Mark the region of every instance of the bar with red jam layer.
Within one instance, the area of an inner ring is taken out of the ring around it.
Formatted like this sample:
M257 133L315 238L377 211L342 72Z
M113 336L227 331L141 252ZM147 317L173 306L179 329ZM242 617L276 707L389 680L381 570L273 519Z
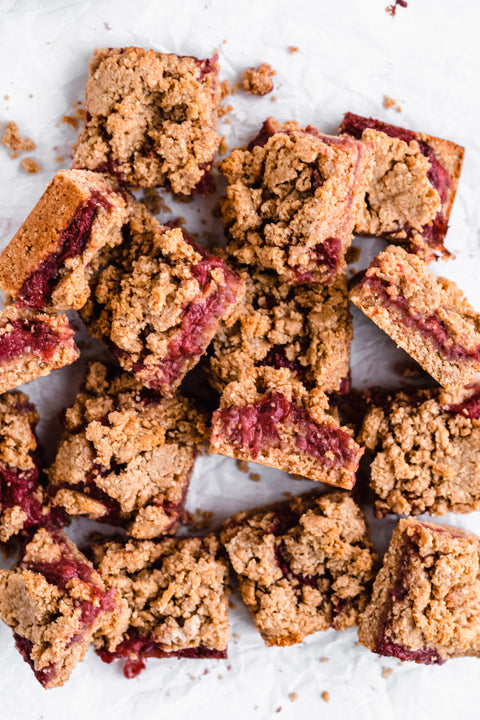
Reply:
M480 369L480 314L473 309L459 288L451 281L431 274L422 260L398 246L390 245L374 259L365 273L357 277L350 294L351 301L385 332L441 385L448 390L458 389L466 385Z
M464 148L452 142L385 123L378 120L347 113L340 127L340 132L366 142L374 149L375 165L371 182L359 209L355 230L357 234L378 236L402 245L428 262L442 256L452 255L443 245L462 167Z
M176 532L184 505L197 451L207 433L204 418L191 401L179 395L163 399L158 391L145 388L131 375L93 361L87 368L84 384L72 407L65 410L63 422L65 428L54 462L49 470L49 491L53 504L64 509L71 516L85 515L90 518L125 528L128 535L144 540Z
M115 587L108 589L89 561L62 532L40 528L26 543L20 558L11 570L0 570L0 618L12 629L17 649L32 669L36 678L45 689L56 687L64 684L77 663L82 660L95 633L101 629L103 634L115 639L117 635L117 625L123 625L127 607Z
M61 170L52 180L28 217L0 256L0 286L21 308L65 310L70 308L79 309L85 302L89 294L89 280L96 255L104 246L112 246L121 241L121 227L127 216L127 203L123 193L117 192L111 184L99 174L80 170Z
M124 243L105 255L102 269L95 281L91 299L82 311L82 317L93 335L106 341L122 367L133 374L146 386L160 391L164 394L173 394L185 375L199 360L214 336L221 320L239 299L244 288L237 275L228 268L222 259L210 255L180 228L160 225L141 204L132 202L129 222L124 229Z
M162 53L135 47L96 49L90 63L85 92L86 122L75 147L74 166L105 173L134 188L164 186L177 195L189 196L193 193L208 194L214 187L211 171L220 140L217 128L221 97L219 79L218 54L206 59Z
M373 169L373 153L368 145L347 136L341 138L324 135L311 125L303 129L295 122L279 123L268 117L256 138L245 148L238 148L221 163L220 170L228 181L227 193L220 203L220 217L229 238L228 250L239 262L273 270L291 283L319 282L330 283L345 272L345 251L350 245L358 206L363 197Z
M355 485L355 475L363 451L346 430L340 426L328 412L328 400L324 393L316 389L309 391L298 381L294 380L288 369L282 368L259 367L243 373L239 380L227 385L221 397L219 409L213 413L210 446L212 452L239 459L250 461L300 475L306 478L349 489Z
M74 341L74 334L65 315L54 316L22 309L10 304L0 312L0 394L11 389L72 363L79 357L79 351Z
M96 639L96 652L104 662L110 663L117 659L124 660L123 671L127 678L136 677L145 666L145 660L152 657L161 658L173 657L186 658L226 658L229 635L227 590L228 566L218 541L213 534L205 537L166 538L156 542L150 541L130 540L125 543L113 541L95 544L92 548L94 562L107 587L117 587L129 608L124 624L120 641L105 636Z
M336 492L323 495L312 493L297 496L288 501L236 514L225 522L220 532L220 538L225 547L238 580L243 600L253 615L256 629L261 633L266 645L290 645L302 641L309 634L332 627L338 630L344 630L357 624L359 615L367 605L378 560L370 539L368 526L362 511L349 494Z
M480 538L473 534L456 528L408 518L400 520L395 530L381 569L375 580L371 602L361 616L359 624L359 641L377 654L428 665L440 664L453 657L480 656L480 575L479 564Z

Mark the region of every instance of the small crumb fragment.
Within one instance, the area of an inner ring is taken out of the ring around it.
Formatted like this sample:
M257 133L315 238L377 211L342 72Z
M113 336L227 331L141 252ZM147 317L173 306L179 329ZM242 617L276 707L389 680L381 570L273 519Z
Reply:
M166 212L171 213L171 209L165 204L163 199L159 193L156 188L146 188L143 193L142 202L146 206L150 213L154 215L158 214L162 211Z
M70 125L73 129L77 129L77 123L76 119L72 116L68 115L63 116L63 117L61 121L62 123Z
M78 120L80 121L84 121L86 116L86 111L82 108L77 108L75 111L75 115Z
M347 264L350 264L355 262L359 259L361 252L361 248L357 246L352 246L347 249L346 256L346 260Z
M322 699L326 702L329 702L330 698L329 692L325 691L323 691L321 695Z
M292 54L297 53L299 50L300 49L296 46L290 45L288 48L289 53Z
M292 493L288 491L282 493L284 497L289 498L289 499L293 497Z
M242 472L244 473L248 473L249 469L248 461L244 460L236 460L236 464L238 469Z
M7 147L10 151L10 157L13 159L18 157L19 153L25 151L31 151L36 149L36 145L34 141L29 138L23 138L20 136L18 127L16 123L11 121L6 124L5 132L0 141L3 146Z
M402 107L398 105L397 104L396 111L397 113L401 113L402 111Z
M280 713L282 711L282 707L281 706L279 707L275 710L276 713Z
M271 99L272 102L277 102L278 98L276 95L273 95Z
M408 7L408 2L405 0L395 0L394 4L388 5L385 9L385 10L391 17L395 17L396 15L397 7L401 7L405 8Z
M233 106L231 105L226 105L221 107L220 106L219 112L219 114L218 112L220 118L223 117L229 113L233 110Z
M383 104L385 108L389 109L395 106L396 104L396 100L387 95L384 95L384 100Z
M226 98L230 93L231 95L231 89L230 84L228 80L223 80L225 81L222 81L220 86L221 90L221 98L222 100Z
M235 610L236 608L236 604L231 600L229 600L228 605L231 610Z
M32 93L29 93L28 96L30 99L34 97Z
M32 158L28 158L23 159L21 163L21 168L29 174L34 174L40 172L40 167L38 163Z
M60 163L64 160L63 159L61 156L56 156L55 158L55 162Z
M4 97L5 100L9 100L9 96L7 93Z
M241 83L238 82L234 84L232 89L231 92L232 95L236 95L241 88Z
M290 701L293 702L297 700L298 696L299 695L295 692L291 692L288 697L289 697Z
M231 119L227 117L226 119L225 117L224 123L227 124L231 124Z
M228 152L229 148L228 142L226 140L225 136L222 136L220 142L219 146L219 150L220 154L225 154Z
M242 84L243 88L247 93L259 96L263 96L273 91L274 86L272 78L276 73L272 66L266 63L262 63L256 68L248 68L243 71L242 80Z
M393 669L384 667L382 671L382 678L385 679L389 677L393 672Z
M205 668L204 673L203 671L203 675L206 675L210 673L208 672L210 672L208 668Z
M237 638L241 637L236 633L233 633L233 638L239 639Z
M223 677L220 673L217 677L217 679L221 680L222 678L223 680Z
M321 664L322 663L329 661L329 658L327 657L322 657L320 660Z
M252 481L256 482L260 481L261 477L260 474L256 473L250 473L249 477Z

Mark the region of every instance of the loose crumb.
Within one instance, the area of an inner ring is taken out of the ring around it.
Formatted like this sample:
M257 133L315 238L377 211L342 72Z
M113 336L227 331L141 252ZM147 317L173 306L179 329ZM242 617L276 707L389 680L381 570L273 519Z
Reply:
M249 469L248 461L244 460L236 460L236 464L238 469L242 472L244 473L248 473Z
M233 633L233 638L239 639L237 638L241 637L236 633Z
M55 162L59 163L63 161L63 158L60 156L56 156L55 158Z
M21 168L29 174L34 174L40 172L40 167L38 163L32 158L28 158L23 159L21 163Z
M222 678L223 680L223 677L220 673L217 677L217 679L221 680Z
M225 154L227 153L229 149L229 145L227 141L226 140L225 136L222 136L220 142L219 146L219 150L220 154Z
M227 114L231 112L233 110L233 106L229 104L230 105L226 105L219 108L219 113L218 111L219 117L223 117Z
M396 108L396 112L399 113L403 112L402 111L402 107L398 105Z
M247 93L259 96L263 96L273 91L274 86L272 78L276 73L272 66L266 63L262 63L256 68L248 68L243 71L242 80L242 84L243 88Z
M327 657L322 657L320 660L321 664L322 663L329 661L329 658Z
M249 477L252 481L256 482L260 481L261 477L260 474L256 473L250 473Z
M76 130L77 126L77 122L75 118L72 116L66 115L62 118L61 122L69 125Z
M9 96L7 93L4 97L5 100L9 100Z
M220 86L221 90L221 98L222 100L226 98L227 96L231 94L231 89L230 84L228 80L223 80L225 81L222 81Z
M391 17L395 17L396 15L397 7L404 7L404 8L408 7L408 4L406 0L395 0L394 4L388 5L385 9L385 10Z
M322 699L326 702L329 702L330 698L329 692L325 691L321 693L321 695Z
M231 92L232 95L236 95L237 93L241 88L241 83L238 82L233 85Z
M282 707L281 706L279 707L275 710L276 713L280 713L282 711Z
M23 138L20 136L18 127L16 123L11 121L6 124L5 132L0 141L3 146L9 148L10 152L10 157L13 159L18 157L19 153L25 151L31 151L36 149L36 145L34 141L29 138Z
M30 99L34 97L32 93L29 93L28 96Z
M236 608L236 604L231 600L229 600L228 605L231 610L235 610Z
M382 678L385 679L389 677L393 672L393 669L389 668L383 668L382 673Z
M295 692L291 692L288 697L289 697L290 701L293 702L297 700L298 696L299 695Z
M292 54L293 54L299 51L299 48L296 46L289 46L288 49L289 53Z
M347 264L350 264L355 262L359 259L361 252L361 248L357 246L352 246L347 249L346 256L346 260Z
M77 108L75 111L75 115L77 119L81 121L85 120L86 115L86 111L82 108Z
M146 188L143 193L142 202L146 206L150 213L154 215L158 214L163 211L164 212L171 213L171 209L165 203L162 197L159 193L156 188Z
M271 99L272 102L277 102L278 98L276 95L273 95Z
M384 100L383 104L385 108L389 109L395 106L396 104L396 100L387 95L384 95Z

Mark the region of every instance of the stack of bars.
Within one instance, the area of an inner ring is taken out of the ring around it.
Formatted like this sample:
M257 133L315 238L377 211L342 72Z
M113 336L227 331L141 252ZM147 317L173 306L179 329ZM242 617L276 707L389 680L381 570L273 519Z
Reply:
M432 276L425 263L451 254L443 243L462 165L463 149L451 142L351 114L345 116L338 136L326 136L313 127L268 119L248 147L236 149L218 166L228 185L217 210L227 236L227 247L208 251L173 221L162 226L130 191L160 187L183 198L212 191L221 90L217 55L205 61L135 48L96 50L86 86L86 120L74 150L74 169L59 172L0 258L0 285L9 298L0 320L0 541L20 546L14 568L0 571L0 617L12 628L17 648L45 688L62 685L91 642L104 662L122 659L126 677L138 675L147 657L225 658L228 644L228 565L266 645L290 645L317 631L358 626L360 642L378 654L435 664L457 655L480 655L480 540L471 534L411 517L399 521L381 570L362 508L352 492L361 457L368 462L376 515L464 512L480 509L480 385L470 382L480 369L480 318L452 282ZM261 464L335 487L234 515L205 537L178 536L194 461L205 441L213 453ZM349 298L433 377L440 387L386 395L366 393L355 409L359 427L340 426L339 399L350 392L349 352L352 333ZM77 310L91 334L109 346L112 362L89 362L79 395L62 416L64 429L53 464L45 469L35 435L37 411L17 386L73 362L79 356L65 310ZM391 243L347 289L346 256L354 234L382 237ZM96 540L81 552L61 529L79 515L117 527L118 536ZM220 398L212 417L181 391L185 377L199 362Z

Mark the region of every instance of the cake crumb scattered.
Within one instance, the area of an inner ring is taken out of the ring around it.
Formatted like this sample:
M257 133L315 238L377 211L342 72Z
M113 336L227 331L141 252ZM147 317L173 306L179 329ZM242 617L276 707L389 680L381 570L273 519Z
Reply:
M38 163L32 158L26 157L28 158L23 159L21 163L21 168L29 174L34 174L40 172L40 167Z
M321 664L322 663L329 661L329 658L327 657L322 657L320 660Z
M290 701L293 702L297 700L298 696L299 695L295 692L291 692L288 697L289 697Z
M55 157L55 162L59 163L63 162L63 158L59 155Z
M147 208L151 214L155 215L161 212L171 213L170 207L166 205L162 197L159 193L156 188L146 188L143 193L142 202Z
M18 127L16 123L11 121L6 124L5 132L0 141L1 144L10 150L10 156L13 160L18 156L20 152L27 151L31 151L36 149L36 145L34 141L29 138L23 138L20 136Z
M220 85L221 91L221 98L222 100L226 98L227 96L231 94L231 89L230 84L228 80L223 80Z
M231 90L231 94L234 95L236 95L241 88L241 83L238 82L234 84Z
M346 260L347 264L350 264L355 262L359 259L361 252L361 248L357 246L352 246L347 249L346 256Z
M241 637L236 633L233 633L233 638L239 639L237 638Z
M77 129L77 122L75 117L68 115L63 116L63 117L61 121L62 123L70 125L73 129Z
M256 68L248 68L243 71L242 80L242 84L243 88L247 93L259 96L263 96L273 91L274 86L272 78L276 73L272 66L266 63L262 63Z
M277 102L278 98L277 95L273 95L271 99L272 102Z
M384 99L383 104L385 108L389 109L395 106L396 104L396 100L387 95L384 95Z
M261 477L260 474L256 473L250 473L249 477L252 481L256 482L260 481Z
M225 154L227 153L229 149L229 145L227 141L226 140L225 136L222 136L220 142L219 146L219 150L220 154Z
M393 672L393 669L384 667L382 671L382 678L385 679L389 677Z
M34 97L32 93L29 93L28 96L30 99Z
M300 49L296 46L290 45L288 48L289 53L292 54L297 53L299 50Z
M275 711L276 713L280 713L282 711L282 707L280 705Z
M85 120L86 115L86 111L82 108L81 109L80 107L75 110L75 116L78 120L82 121Z
M229 104L229 105L222 106L220 107L218 112L219 118L222 118L233 110L233 106Z
M229 600L228 605L231 610L235 610L236 608L236 604L231 600Z
M408 7L408 4L406 0L395 0L394 4L388 5L385 9L385 10L391 17L395 17L396 15L397 7L404 7L404 8Z
M326 702L328 702L330 701L330 697L329 692L325 691L324 690L321 694L322 699Z
M9 100L9 96L7 93L4 97L5 100Z
M248 461L244 460L236 460L236 464L238 469L242 472L244 473L248 473L249 469Z
M221 680L222 678L223 680L223 677L220 673L217 677L217 679Z

